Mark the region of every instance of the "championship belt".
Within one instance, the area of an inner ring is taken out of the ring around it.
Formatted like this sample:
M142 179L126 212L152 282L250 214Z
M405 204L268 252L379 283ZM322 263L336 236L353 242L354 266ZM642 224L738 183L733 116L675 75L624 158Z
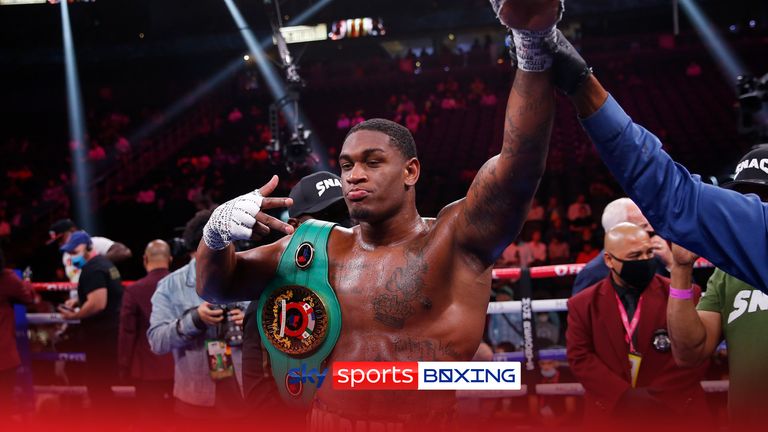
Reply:
M308 220L298 227L282 256L276 275L259 298L257 310L259 332L270 359L272 374L282 397L287 404L294 406L309 406L320 381L324 361L332 351L339 337L341 326L341 308L334 291L328 281L328 266L327 243L334 224L316 220Z

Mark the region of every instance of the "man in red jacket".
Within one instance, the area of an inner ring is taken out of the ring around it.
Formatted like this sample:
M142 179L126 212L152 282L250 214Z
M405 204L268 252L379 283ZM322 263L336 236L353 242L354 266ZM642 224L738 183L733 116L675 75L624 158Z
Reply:
M121 308L118 347L118 362L121 376L133 380L136 390L136 396L144 413L169 411L173 385L174 367L173 357L169 354L158 356L151 351L146 334L152 309L151 298L157 288L157 283L169 273L169 267L172 259L169 245L163 240L153 240L146 246L143 260L147 275L125 289Z
M10 269L5 269L5 262L2 250L0 250L0 419L5 419L12 413L13 401L12 397L16 378L16 370L20 363L20 358L16 347L14 310L12 303L33 303L36 297L30 285L24 282Z
M700 384L709 362L692 369L679 368L675 363L667 330L666 309L670 280L655 273L654 248L646 231L632 223L622 223L610 230L605 237L605 261L610 270L608 277L571 298L568 302L567 356L571 369L586 389L585 422L591 425L605 426L615 424L639 426L664 425L681 422L702 426L711 423L703 391ZM700 288L696 286L695 299L700 298Z

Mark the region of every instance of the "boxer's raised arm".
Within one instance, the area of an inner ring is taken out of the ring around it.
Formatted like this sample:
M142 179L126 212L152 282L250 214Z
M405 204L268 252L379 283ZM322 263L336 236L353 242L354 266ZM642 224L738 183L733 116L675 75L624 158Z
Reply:
M526 72L518 69L508 101L505 118L502 152L485 163L475 178L462 205L456 231L458 244L479 258L484 264L489 265L495 261L505 248L518 234L526 218L533 197L545 168L545 163L554 115L555 100L549 72Z
M232 244L220 251L213 250L207 246L205 242L201 242L197 252L196 277L197 291L201 298L214 303L227 303L239 301L255 301L269 282L275 275L281 257L291 237L286 237L272 244L242 252L236 253Z
M488 161L477 174L465 198L459 205L455 234L459 247L478 258L484 266L491 265L519 233L544 170L554 115L554 96L551 72L552 58L545 45L557 36L555 25L563 14L563 0L490 0L493 11L502 23L510 30L513 64L517 70L507 104L501 153Z
M248 300L254 300L274 275L281 255L287 244L287 239L242 253L236 254L231 242L237 240L246 240L265 236L272 230L277 230L287 234L293 234L293 227L261 211L267 209L291 206L292 202L291 198L270 198L278 183L278 178L274 176L267 184L259 189L226 202L214 211L204 229L203 239L198 246L196 270L196 287L198 294L206 300L214 302Z

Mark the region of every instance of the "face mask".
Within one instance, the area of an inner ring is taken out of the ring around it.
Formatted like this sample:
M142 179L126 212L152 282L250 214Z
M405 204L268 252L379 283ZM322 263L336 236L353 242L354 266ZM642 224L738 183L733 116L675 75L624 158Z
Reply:
M557 373L557 369L553 368L550 368L546 369L542 369L541 371L541 375L546 378L550 378L554 377Z
M87 261L82 253L79 255L73 256L71 259L72 265L79 269L83 268Z
M625 283L638 290L644 290L651 281L656 273L656 262L654 258L642 260L635 260L631 261L619 259L612 255L610 256L623 264L621 272L617 274ZM611 270L616 273L614 269Z

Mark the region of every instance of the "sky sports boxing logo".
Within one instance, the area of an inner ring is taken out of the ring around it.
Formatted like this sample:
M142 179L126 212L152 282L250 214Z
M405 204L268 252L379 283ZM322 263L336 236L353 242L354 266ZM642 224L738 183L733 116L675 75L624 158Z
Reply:
M521 390L521 362L335 362L332 366L332 385L335 390ZM323 385L328 373L328 369L321 371L295 369L289 372L290 380L319 387Z

